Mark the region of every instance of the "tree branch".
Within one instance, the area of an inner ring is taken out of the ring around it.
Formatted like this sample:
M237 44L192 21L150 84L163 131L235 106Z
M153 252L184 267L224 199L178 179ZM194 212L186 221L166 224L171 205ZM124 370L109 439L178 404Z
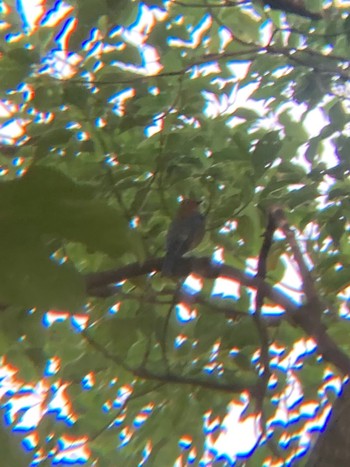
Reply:
M254 394L256 393L256 384L250 384L245 380L240 379L234 382L227 383L220 381L216 381L212 378L185 376L168 371L163 373L151 371L144 366L132 367L126 363L124 361L121 357L108 351L105 347L98 342L85 330L81 332L83 336L90 345L107 359L113 362L118 366L120 366L134 376L145 380L156 381L163 383L190 385L200 387L207 389L217 390L222 392L237 393L247 390Z
M196 272L204 278L213 279L220 277L236 280L246 287L259 288L265 297L283 308L286 312L285 317L292 325L301 327L308 336L313 337L323 358L333 364L344 374L350 374L350 357L343 352L326 332L326 327L318 320L314 318L313 302L301 307L289 297L259 278L231 266L213 264L210 257L195 258L187 257L178 261L174 274L179 277L185 277L192 272ZM113 284L135 277L161 271L164 258L154 258L141 263L133 263L119 268L85 275L87 293L92 296L100 296L101 290L108 290L109 295L113 294Z

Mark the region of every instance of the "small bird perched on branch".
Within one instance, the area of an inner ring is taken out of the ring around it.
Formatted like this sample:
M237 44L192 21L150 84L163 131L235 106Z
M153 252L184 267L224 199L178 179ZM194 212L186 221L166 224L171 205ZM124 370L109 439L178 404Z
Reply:
M170 225L167 235L166 242L166 253L163 264L162 271L163 275L170 276L174 274L174 269L177 262L186 252L194 248L200 243L204 236L205 230L205 221L204 216L200 213L198 209L200 202L186 197L181 203L178 209L176 216Z

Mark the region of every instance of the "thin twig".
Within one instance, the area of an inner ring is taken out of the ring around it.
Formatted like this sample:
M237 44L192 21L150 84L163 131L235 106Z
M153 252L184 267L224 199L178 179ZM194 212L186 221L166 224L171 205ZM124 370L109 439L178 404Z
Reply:
M260 351L260 371L261 369L259 391L256 397L256 405L257 413L261 413L260 423L262 435L266 437L266 426L267 420L264 409L264 403L271 374L269 354L269 338L266 323L262 318L261 312L264 301L265 295L262 283L266 278L267 270L267 259L272 245L273 235L276 228L275 222L273 217L269 214L268 223L264 235L264 240L259 255L258 261L257 276L261 281L257 288L255 300L255 305L254 320L260 339L261 344ZM271 439L267 437L267 444L276 457L281 458L277 444Z

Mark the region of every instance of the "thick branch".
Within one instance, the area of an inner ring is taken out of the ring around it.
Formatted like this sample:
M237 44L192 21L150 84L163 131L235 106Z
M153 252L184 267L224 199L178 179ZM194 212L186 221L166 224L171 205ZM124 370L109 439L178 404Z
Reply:
M321 432L304 467L345 467L350 465L350 448L349 444L350 436L350 426L349 422L350 414L350 385L348 380L343 386L341 394L337 399L334 405L326 423L327 429Z
M177 268L174 272L177 277L185 277L192 272L196 272L206 279L214 279L220 277L224 277L239 281L243 286L256 288L261 285L264 295L287 311L294 312L298 310L298 306L293 300L253 275L244 272L233 266L213 264L210 257L195 258L187 257L178 261ZM88 293L92 296L96 294L98 297L101 289L128 279L161 271L163 258L154 258L141 263L133 263L123 267L95 273L90 273L85 276Z
M210 257L194 258L189 257L179 260L175 274L179 277L185 277L192 272L196 272L204 278L214 279L220 277L224 277L238 281L245 287L260 288L262 294L273 302L281 306L286 312L286 318L293 325L301 327L307 335L313 337L323 358L333 364L344 374L350 374L350 358L341 350L327 333L324 325L318 320L313 320L314 312L312 303L302 307L298 306L292 299L260 279L231 266L213 264ZM88 294L100 296L101 289L108 289L110 296L113 289L109 289L111 285L131 278L161 271L163 258L155 258L142 263L135 263L116 269L95 273L90 273L85 276Z

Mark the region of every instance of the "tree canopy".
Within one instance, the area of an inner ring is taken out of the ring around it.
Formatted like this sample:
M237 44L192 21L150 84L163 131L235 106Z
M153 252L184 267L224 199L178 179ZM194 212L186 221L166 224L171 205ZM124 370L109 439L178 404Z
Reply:
M1 115L0 190L0 345L4 368L16 374L16 385L3 391L6 408L13 409L13 401L28 393L41 398L35 421L21 436L28 452L20 454L16 439L4 426L0 434L1 450L12 465L50 465L59 462L104 466L227 465L265 466L304 465L310 451L309 467L349 465L350 439L345 389L324 434L315 442L344 376L350 375L349 334L350 263L349 240L349 72L350 11L346 5L315 0L180 0L87 0L45 1L28 15L22 1L0 2L1 21L0 88ZM202 201L201 209L206 218L206 236L197 249L180 259L173 278L161 274L166 233L179 201L188 196ZM31 404L7 416L8 425L22 430ZM232 438L240 443L240 435L251 439L249 451L231 450ZM233 406L241 408L240 420L232 427L224 425ZM251 424L250 434L244 434L244 423Z

